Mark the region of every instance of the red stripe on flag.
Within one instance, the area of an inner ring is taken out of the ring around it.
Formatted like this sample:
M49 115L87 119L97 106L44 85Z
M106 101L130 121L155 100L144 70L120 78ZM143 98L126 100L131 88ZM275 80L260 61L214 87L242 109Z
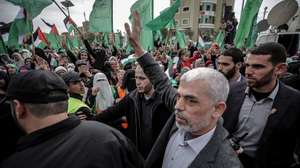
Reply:
M41 31L39 27L38 34L38 38L46 44L49 45L49 43L46 37L42 31Z
M51 28L50 34L51 33L57 35L59 35L59 33L55 24L53 24Z

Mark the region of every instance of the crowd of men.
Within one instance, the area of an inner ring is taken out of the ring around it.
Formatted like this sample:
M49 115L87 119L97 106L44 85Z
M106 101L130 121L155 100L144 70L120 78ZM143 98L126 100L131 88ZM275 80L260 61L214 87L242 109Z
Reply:
M300 91L300 56L287 56L286 49L279 43L266 43L246 51L230 46L222 49L215 43L208 49L199 49L192 45L185 49L179 49L175 46L161 45L150 51L142 49L140 42L141 21L138 12L133 12L133 25L124 24L133 53L127 55L124 50L90 43L82 37L86 48L76 52L68 49L63 42L63 50L55 51L48 47L41 49L12 51L10 55L1 55L0 76L0 96L1 100L0 127L2 133L0 163L0 167L110 167L120 168L124 167L171 168L200 168L204 167L227 168L299 168L300 145Z

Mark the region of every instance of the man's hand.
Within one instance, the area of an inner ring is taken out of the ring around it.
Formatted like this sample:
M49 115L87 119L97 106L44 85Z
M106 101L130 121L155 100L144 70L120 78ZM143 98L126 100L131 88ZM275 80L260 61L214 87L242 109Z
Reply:
M142 28L141 26L141 22L140 17L137 11L133 11L132 13L133 21L132 28L132 32L128 23L125 23L125 29L127 33L129 41L135 52L135 56L142 56L144 53L144 51L140 44L140 33Z
M99 91L100 91L100 87L92 87L92 95L95 96L96 96Z
M66 41L67 37L65 36L64 35L61 41L61 44L62 48L67 49L67 43L66 45L67 42Z

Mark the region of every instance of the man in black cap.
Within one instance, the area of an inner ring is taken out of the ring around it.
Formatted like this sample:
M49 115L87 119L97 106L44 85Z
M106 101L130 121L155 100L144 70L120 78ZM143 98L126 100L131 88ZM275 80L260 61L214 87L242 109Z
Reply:
M23 74L18 74L10 83L8 87L7 96L11 101L12 107L12 113L18 125L28 134L21 138L17 146L17 152L1 163L0 167L4 167L8 168L13 167L35 167L39 168L52 167L78 167L82 168L87 167L105 167L109 168L136 167L143 167L143 163L140 156L132 145L121 133L114 129L98 122L90 121L82 121L76 117L68 117L66 112L68 104L67 87L62 79L57 75L49 71L36 70Z
M78 73L74 72L73 70L62 75L62 77L64 81L68 87L69 96L68 105L68 113L70 114L74 114L78 115L81 119L86 119L84 118L91 119L93 116L90 107L82 101L83 99L83 94L85 93L85 89L84 84L81 79Z

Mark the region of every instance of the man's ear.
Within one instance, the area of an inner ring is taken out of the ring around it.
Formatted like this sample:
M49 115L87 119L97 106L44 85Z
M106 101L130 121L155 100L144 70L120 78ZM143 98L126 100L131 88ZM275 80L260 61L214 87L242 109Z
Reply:
M275 74L278 76L280 76L286 73L287 71L287 64L285 63L280 63L276 65L275 66Z
M217 119L221 117L224 112L226 108L226 106L225 102L221 101L223 102L217 102L214 107L214 111L212 115L213 117Z
M18 100L13 100L13 102L15 110L15 114L17 119L21 119L25 117L26 115L26 111L27 111L24 105L24 103L23 103Z
M239 62L234 65L238 68L239 71L242 66L243 65L242 62Z

